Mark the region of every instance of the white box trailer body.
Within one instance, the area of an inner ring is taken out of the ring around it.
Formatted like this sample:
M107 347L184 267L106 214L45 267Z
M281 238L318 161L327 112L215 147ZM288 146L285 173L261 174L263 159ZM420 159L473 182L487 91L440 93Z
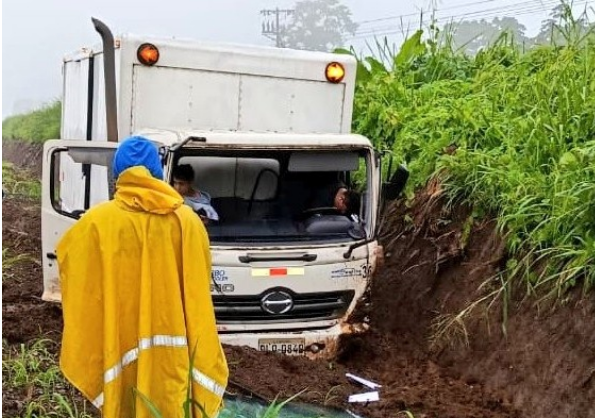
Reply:
M172 169L179 164L191 164L196 170L195 185L209 192L222 216L220 224L208 226L213 264L213 296L222 342L287 353L332 356L339 334L363 329L366 325L346 323L348 317L364 293L375 265L378 247L375 235L381 188L379 161L368 138L350 134L356 63L351 56L260 47L206 44L192 41L164 40L125 35L116 40L115 61L118 141L132 134L143 134L161 147L166 181L170 182ZM42 209L44 268L44 299L60 301L59 279L54 250L57 241L85 210L110 198L111 162L117 142L107 142L105 83L101 48L84 50L64 60L64 94L61 141L49 141L45 144ZM308 214L306 197L331 181L357 182L362 198L359 223L322 211L306 219L295 215ZM148 41L159 49L159 61L153 66L142 65L137 58L137 48ZM335 84L326 80L325 69L330 62L340 62L345 70L345 79Z
M115 52L118 116L118 130L121 138L148 128L168 129L313 133L350 133L356 68L356 61L352 56L274 48L236 45L226 45L168 39L164 40L130 35L117 38ZM62 138L85 138L90 117L93 140L106 139L105 109L102 50L98 48L83 50L64 59L64 109L62 131ZM137 61L138 46L150 42L159 48L159 60L154 66L144 66ZM329 83L325 77L325 66L332 62L340 62L345 68L345 77L341 83Z

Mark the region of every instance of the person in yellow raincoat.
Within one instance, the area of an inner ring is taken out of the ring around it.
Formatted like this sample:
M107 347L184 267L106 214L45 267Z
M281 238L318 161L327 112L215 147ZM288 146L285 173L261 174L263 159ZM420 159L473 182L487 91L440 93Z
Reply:
M153 417L150 405L158 409L164 418L185 417L183 405L189 405L194 417L215 417L220 408L228 377L228 368L217 332L210 290L211 263L208 236L202 223L173 188L162 180L163 174L156 146L143 137L132 137L122 142L116 151L113 169L117 181L114 199L91 208L66 233L57 246L58 263L60 272L64 325L60 364L65 377L100 409L104 418Z

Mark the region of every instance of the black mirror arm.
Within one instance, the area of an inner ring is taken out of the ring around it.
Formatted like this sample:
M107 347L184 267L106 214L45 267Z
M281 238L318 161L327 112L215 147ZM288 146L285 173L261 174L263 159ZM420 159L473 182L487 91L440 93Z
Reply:
M353 250L362 246L370 243L373 242L373 239L366 239L366 240L359 242L351 244L343 255L344 259L348 259L351 257Z

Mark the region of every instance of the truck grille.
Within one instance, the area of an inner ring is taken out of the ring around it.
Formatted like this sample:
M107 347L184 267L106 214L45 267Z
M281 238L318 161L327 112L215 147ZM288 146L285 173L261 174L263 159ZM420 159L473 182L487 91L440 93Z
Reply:
M270 313L263 309L263 299L270 290L259 295L242 296L214 294L213 299L217 324L250 323L267 323L301 321L313 321L337 319L343 316L352 302L355 294L354 290L334 292L299 294L283 289L284 293L290 295L294 305L287 312L278 314Z

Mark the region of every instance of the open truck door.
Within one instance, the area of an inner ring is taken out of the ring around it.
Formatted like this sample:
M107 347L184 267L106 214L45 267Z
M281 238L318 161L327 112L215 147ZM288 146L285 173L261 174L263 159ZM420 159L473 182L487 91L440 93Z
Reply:
M42 188L42 246L44 291L41 299L48 301L60 301L60 284L55 247L60 239L70 226L76 222L89 208L112 197L114 188L112 173L112 162L117 143L101 141L83 141L49 140L44 145Z

